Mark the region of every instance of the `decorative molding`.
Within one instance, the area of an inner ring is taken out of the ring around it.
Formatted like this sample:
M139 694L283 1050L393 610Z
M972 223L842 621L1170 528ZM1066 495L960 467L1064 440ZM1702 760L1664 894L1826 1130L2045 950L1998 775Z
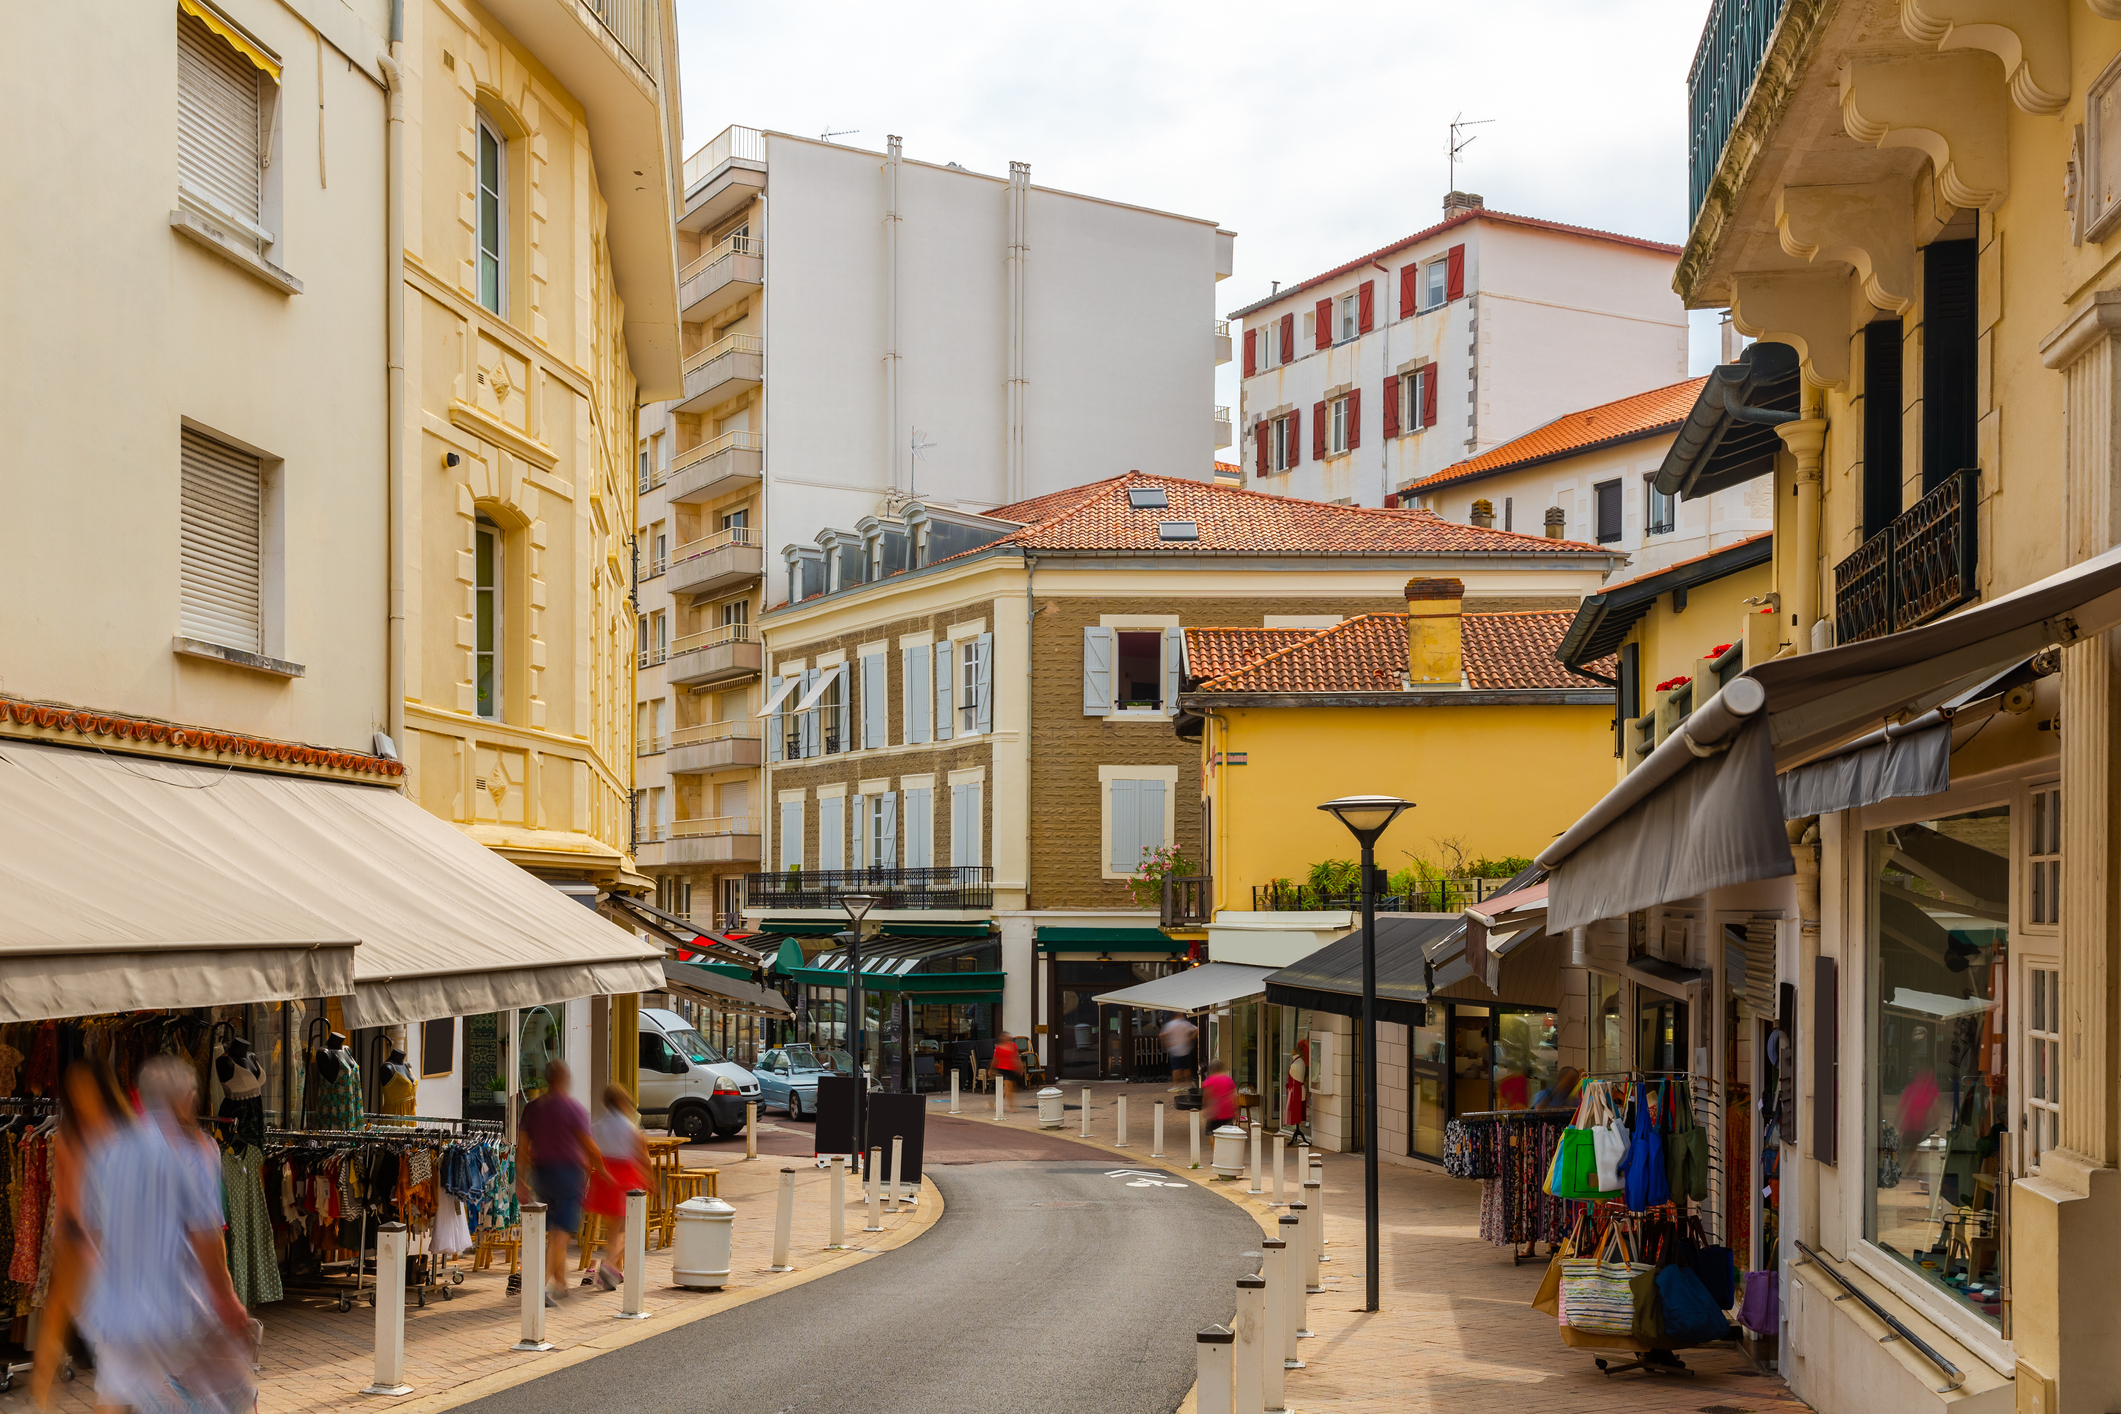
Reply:
M1915 289L1913 216L1910 193L1896 185L1850 184L1783 188L1777 193L1775 218L1782 250L1803 260L1840 260L1854 267L1866 299L1878 309L1901 316L1912 306Z
M1983 50L2001 60L2011 101L2028 114L2051 116L2062 112L2069 100L2068 0L1900 0L1900 26L1912 40L1934 44L1942 51Z
M1843 71L1841 105L1844 126L1851 138L1882 148L1902 147L1919 151L1931 159L1942 200L1961 208L1995 211L2008 189L2007 124L2003 94L1994 83L1988 55L1967 53L1937 58L1853 62Z
M500 421L476 406L453 398L449 405L449 416L451 423L486 441L499 444L543 471L551 472L557 465L558 455L547 445Z
M1845 276L1830 271L1740 273L1733 280L1731 310L1734 326L1749 338L1787 343L1798 352L1805 381L1816 389L1846 386L1849 376L1850 309Z

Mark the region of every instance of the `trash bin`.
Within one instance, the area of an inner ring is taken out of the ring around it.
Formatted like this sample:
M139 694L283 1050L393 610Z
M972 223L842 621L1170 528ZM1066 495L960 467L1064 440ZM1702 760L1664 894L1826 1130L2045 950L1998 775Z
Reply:
M1040 1128L1045 1129L1059 1129L1065 1124L1064 1094L1060 1088L1048 1086L1037 1093Z
M720 1290L729 1280L735 1209L716 1197L696 1197L677 1205L675 1216L673 1280L685 1288Z
M1233 1124L1226 1124L1211 1132L1212 1146L1211 1168L1218 1179L1231 1180L1243 1175L1247 1168L1246 1146L1248 1137L1246 1132Z

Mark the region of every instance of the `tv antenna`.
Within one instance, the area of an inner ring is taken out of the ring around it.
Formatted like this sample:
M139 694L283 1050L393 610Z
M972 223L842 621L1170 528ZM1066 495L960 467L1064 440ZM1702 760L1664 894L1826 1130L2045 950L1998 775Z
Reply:
M1457 190L1455 170L1461 154L1476 139L1477 135L1465 137L1460 135L1463 128L1491 123L1497 120L1464 120L1461 112L1449 126L1449 131L1447 160L1449 173L1449 190Z
M830 142L838 136L851 135L857 134L860 130L830 130L828 124L828 129L822 132L820 136L821 141Z
M924 451L934 448L938 443L931 439L924 439L920 431L916 428L911 431L909 439L909 453L908 498L912 499L917 478L918 463Z

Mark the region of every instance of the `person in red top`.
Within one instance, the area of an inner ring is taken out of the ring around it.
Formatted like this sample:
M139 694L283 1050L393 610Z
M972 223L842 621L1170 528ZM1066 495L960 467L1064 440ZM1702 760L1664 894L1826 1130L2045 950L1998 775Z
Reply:
M1236 1115L1236 1085L1225 1062L1217 1060L1209 1062L1205 1068L1205 1078L1201 1084L1203 1129L1210 1132L1221 1125L1232 1122Z
M1010 1107L1009 1086L1012 1077L1021 1070L1021 1060L1018 1047L1012 1038L1004 1032L997 1041L991 1061L991 1068L997 1092L1001 1097L1001 1106L1005 1111Z

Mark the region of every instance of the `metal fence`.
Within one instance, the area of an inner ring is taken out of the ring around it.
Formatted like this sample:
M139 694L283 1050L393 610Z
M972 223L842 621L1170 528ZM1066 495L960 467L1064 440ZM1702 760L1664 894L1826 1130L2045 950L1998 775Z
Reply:
M1787 0L1716 0L1708 15L1689 77L1690 171L1689 224L1699 211L1736 122L1768 50L1769 44Z
M1846 644L1884 636L1922 624L1978 596L1978 468L1960 469L1835 566L1835 640Z
M876 910L979 910L993 907L992 868L987 866L879 867L843 870L790 870L752 873L745 876L745 908L827 909L839 907L842 898L853 893L874 896Z
M584 0L585 4L598 18L608 33L652 76L656 73L657 0Z
M1507 891L1508 878L1461 877L1423 880L1412 890L1380 895L1375 906L1382 912L1456 912ZM1266 884L1251 887L1253 911L1284 912L1359 910L1362 904L1359 894L1328 890L1305 884Z

